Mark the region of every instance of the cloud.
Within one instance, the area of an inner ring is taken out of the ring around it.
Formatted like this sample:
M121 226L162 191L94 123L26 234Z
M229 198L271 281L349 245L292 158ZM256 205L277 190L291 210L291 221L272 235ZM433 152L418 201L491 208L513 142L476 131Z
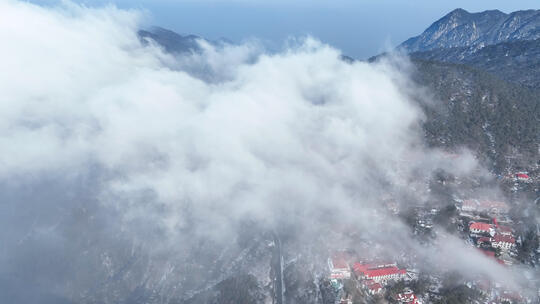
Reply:
M373 156L390 161L396 160L395 152L406 148L410 140L409 126L414 122L418 114L396 87L384 68L361 63L350 65L340 60L338 51L311 39L299 47L277 55L260 54L256 62L246 63L236 59L227 67L228 80L218 83L207 83L181 70L172 70L161 64L162 53L157 49L142 47L135 34L137 16L114 8L100 9L73 8L49 10L20 3L8 3L3 6L3 26L9 45L2 50L3 68L14 72L4 76L2 88L5 97L3 116L4 145L12 150L4 154L2 176L20 172L70 169L94 162L122 176L112 180L114 189L129 191L150 188L164 201L183 199L205 202L215 207L237 203L245 211L272 207L273 193L283 195L279 189L288 188L291 194L310 197L313 190L327 184L340 193L345 184L351 184L371 174L354 168ZM205 52L205 57L210 73L221 74L226 60L237 56L227 49L221 53ZM296 188L295 183L306 183Z
M202 43L203 53L176 57L165 53L155 45L142 45L136 33L141 16L137 12L120 10L114 7L88 8L68 3L61 7L45 8L23 2L1 1L0 6L0 39L4 42L0 52L0 89L0 180L5 202L1 227L9 244L0 253L0 263L16 274L18 266L32 260L31 251L43 251L44 260L55 266L50 269L41 264L36 265L39 275L30 281L66 299L77 299L79 292L92 293L92 282L105 278L113 250L122 264L149 254L162 254L160 269L173 269L179 265L172 262L201 240L210 239L218 243L234 240L239 224L249 220L268 231L295 226L305 233L323 233L326 229L350 225L375 229L367 235L377 240L377 229L388 225L373 220L371 210L377 209L381 196L402 190L419 169L424 180L435 169L445 165L441 153L423 147L419 125L423 116L407 93L411 89L407 74L388 63L343 62L339 51L312 38L277 53L267 53L257 44L217 47ZM133 267L133 277L150 280L142 266ZM461 175L477 165L469 157L469 163L457 167ZM102 269L94 274L80 274L79 266ZM398 222L390 234L408 237ZM52 289L46 278L55 278L57 283Z

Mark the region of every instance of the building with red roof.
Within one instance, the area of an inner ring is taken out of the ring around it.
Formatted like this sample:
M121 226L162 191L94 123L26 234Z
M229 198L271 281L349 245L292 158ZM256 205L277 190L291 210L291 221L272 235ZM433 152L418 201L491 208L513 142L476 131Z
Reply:
M380 293L382 291L383 287L381 284L376 282L372 280L366 280L365 282L364 280L364 285L367 289L368 293L372 294L372 295Z
M377 265L356 263L352 266L356 274L363 279L372 280L378 283L380 282L384 282L388 280L392 280L401 278L407 273L406 269L399 269L396 265L389 266L377 267Z
M493 227L491 224L479 222L474 222L469 225L469 231L473 233L487 233L492 234L494 231Z
M512 236L500 234L496 234L493 238L491 243L492 247L497 248L506 249L510 249L514 247L515 245L515 240Z
M394 262L374 262L370 263L354 263L353 266L353 270L358 273L370 269L386 268L387 267L397 266L398 265Z
M530 177L525 173L518 173L515 175L518 180L522 180L525 181L529 180Z

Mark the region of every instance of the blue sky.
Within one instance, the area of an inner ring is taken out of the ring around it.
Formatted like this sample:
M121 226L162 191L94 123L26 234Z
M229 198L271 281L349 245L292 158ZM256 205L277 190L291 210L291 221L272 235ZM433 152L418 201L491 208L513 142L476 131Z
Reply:
M183 34L196 34L210 39L227 38L236 42L255 37L272 46L279 46L290 36L311 35L342 50L345 54L359 58L365 58L378 53L407 39L420 33L432 23L453 9L460 7L472 12L482 11L488 9L498 9L504 12L509 12L522 9L540 9L540 0L460 0L456 1L428 0L296 0L289 1L281 0L268 1L256 0L111 0L79 0L87 5L100 5L104 3L113 3L123 8L135 8L147 11L149 24L165 27ZM43 0L36 3L50 3L56 0Z

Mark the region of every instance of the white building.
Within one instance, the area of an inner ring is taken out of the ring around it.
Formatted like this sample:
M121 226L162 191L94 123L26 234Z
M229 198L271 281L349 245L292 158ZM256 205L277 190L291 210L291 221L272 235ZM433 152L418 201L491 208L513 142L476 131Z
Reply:
M330 272L330 278L333 279L347 279L351 277L351 272L347 262L346 261L344 257L340 256L335 256L333 257L328 259L328 264Z

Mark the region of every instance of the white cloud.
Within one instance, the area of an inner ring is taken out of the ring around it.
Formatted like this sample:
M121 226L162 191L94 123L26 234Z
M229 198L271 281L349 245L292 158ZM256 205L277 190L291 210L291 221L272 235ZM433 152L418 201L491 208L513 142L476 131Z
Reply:
M372 172L362 172L362 164L367 158L394 163L400 149L406 149L413 135L407 129L416 120L418 113L400 92L385 67L360 63L349 65L339 59L339 52L312 39L297 48L275 55L259 54L255 62L247 62L244 58L253 57L253 51L230 47L221 52L205 45L206 53L184 59L210 66L208 73L219 74L228 73L226 80L208 84L180 70L171 70L162 64L164 55L157 48L141 46L136 35L137 15L112 8L87 10L73 5L65 9L48 10L22 3L8 2L2 5L2 39L11 42L0 51L2 69L12 71L3 75L1 91L3 97L3 143L11 152L3 154L1 175L39 170L62 170L86 165L91 160L122 174L122 179L114 181L115 186L122 189L151 188L165 201L192 200L212 208L236 205L244 212L251 211L266 215L275 208L274 195L289 191L291 196L300 196L297 204L326 204L333 200L323 187L327 185L340 193L344 188L369 178ZM314 190L323 192L312 198Z

